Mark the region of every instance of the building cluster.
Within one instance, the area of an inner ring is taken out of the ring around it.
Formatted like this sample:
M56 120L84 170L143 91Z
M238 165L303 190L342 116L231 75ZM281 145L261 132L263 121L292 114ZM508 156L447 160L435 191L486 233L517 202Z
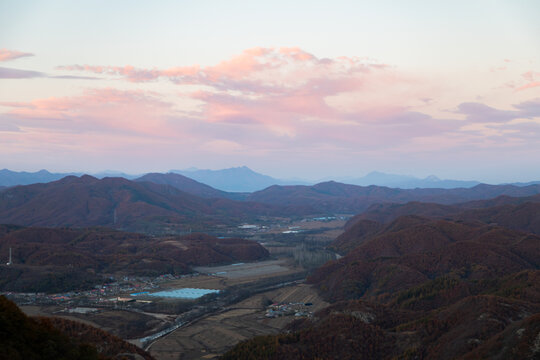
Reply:
M156 277L148 277L126 276L118 278L110 277L107 283L100 285L96 285L93 289L83 290L76 290L56 294L36 293L28 293L6 292L0 293L0 295L4 295L20 305L32 305L36 304L47 305L62 305L66 306L89 305L103 305L109 303L125 303L134 301L134 299L122 295L140 292L148 292L160 288L161 283L186 277L199 276L198 272L193 274L181 275L164 274Z
M275 303L268 306L266 312L265 317L270 318L274 318L284 316L309 317L313 316L313 312L309 311L309 307L313 305L312 303L294 302L289 303Z

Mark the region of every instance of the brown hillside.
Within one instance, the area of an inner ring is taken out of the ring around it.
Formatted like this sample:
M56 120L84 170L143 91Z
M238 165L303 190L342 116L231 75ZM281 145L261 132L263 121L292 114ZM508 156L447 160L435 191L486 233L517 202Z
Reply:
M182 175L175 173L169 173L165 174L157 173L150 173L134 180L138 182L149 182L157 184L168 185L187 193L204 198L223 198L235 200L242 200L248 195L241 193L231 193L219 190L216 189L208 185L204 184Z
M341 259L325 264L311 275L309 281L315 284L329 300L341 300L365 297L371 298L390 296L395 292L419 285L430 279L452 274L471 280L478 280L501 276L528 269L538 269L540 256L540 237L503 228L475 223L470 224L447 221L430 221L417 225L411 219L419 220L414 217L404 217L398 219L368 239L362 237L358 238L358 246ZM412 223L407 227L402 227L404 223ZM355 242L351 236L349 244ZM353 226L348 232L355 231Z
M83 287L102 281L99 274L125 274L153 276L166 273L179 274L190 271L191 266L258 260L268 256L268 252L259 244L253 241L235 238L221 239L203 234L194 234L183 236L153 237L140 234L104 229L81 229L19 228L0 237L0 253L7 255L11 246L13 253L13 265L8 267L4 266L0 268L0 289L16 291L39 291L54 292Z
M223 199L204 199L181 191L169 185L163 185L146 182L135 182L120 178L105 178L101 180L86 175L79 178L71 176L49 183L14 187L0 193L0 222L29 226L64 226L75 227L104 226L141 231L150 230L157 227L169 227L172 223L198 228L205 224L234 223L260 215L276 214L276 209L271 206Z
M223 358L260 359L300 358L316 359L540 359L540 343L538 332L540 328L540 236L498 225L484 223L480 217L469 217L458 220L439 220L411 215L397 218L386 224L359 218L347 224L345 232L332 245L346 255L319 268L307 279L320 290L321 295L334 304L308 318L296 321L289 326L287 334L256 338L240 344L227 353ZM516 209L526 209L526 214L535 213L531 202L512 203L478 210L513 218L512 211ZM422 203L409 208L423 209ZM533 217L526 217L521 224L525 223Z
M540 234L540 195L526 197L517 197L501 196L494 199L473 201L449 206L440 204L415 202L410 202L405 204L389 203L372 205L364 212L350 219L347 226L351 226L362 219L384 223L388 223L401 216L408 215L414 215L431 218L439 218L469 221L481 221L488 224L495 223L512 229L526 231Z
M97 360L116 359L136 355L147 360L153 360L152 356L141 349L99 329L79 323L64 319L48 318L28 318L13 302L0 295L0 359L11 360L41 359L46 360L69 360L73 359L90 360Z
M494 355L506 354L501 359L517 358L511 354L521 354L523 359L535 359L539 352L534 354L540 306L536 304L489 295L467 297L442 310L435 310L422 315L411 311L403 311L384 305L361 301L340 302L320 311L311 319L305 319L294 322L290 325L288 334L260 337L241 343L224 355L222 359L442 359L467 359L490 358Z
M481 184L471 188L445 189L398 189L376 186L370 186L366 187L346 184L331 181L309 186L281 186L275 185L263 190L251 193L246 200L286 207L303 207L310 208L319 213L358 213L366 210L371 205L379 203L405 203L413 201L443 204L455 204L475 200L491 199L503 195L518 197L532 196L540 193L540 185L533 185L522 187L507 185L491 185Z

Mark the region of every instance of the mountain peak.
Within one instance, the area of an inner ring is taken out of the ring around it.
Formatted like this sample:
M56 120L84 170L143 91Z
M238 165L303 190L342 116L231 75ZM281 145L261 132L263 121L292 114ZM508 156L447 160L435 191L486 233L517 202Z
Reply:
M372 171L363 177L354 179L350 179L345 182L356 185L365 186L373 185L404 189L425 188L444 188L448 189L453 188L459 188L463 187L470 188L480 183L476 181L446 180L442 180L435 175L431 175L423 179L408 175L389 174L377 171Z
M180 174L219 190L231 192L251 192L261 190L272 185L284 183L282 181L256 172L244 165L245 166L233 167L219 170L199 169L194 171L180 170L171 170L172 172Z

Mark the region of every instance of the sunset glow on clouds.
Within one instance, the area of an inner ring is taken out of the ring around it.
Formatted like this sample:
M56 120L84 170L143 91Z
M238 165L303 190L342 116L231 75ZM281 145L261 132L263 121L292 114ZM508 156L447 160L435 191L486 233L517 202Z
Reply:
M32 56L34 54L22 52L14 50L2 49L0 49L0 62L2 62L12 60L23 57Z
M0 51L0 61L9 61L9 67L0 67L0 132L0 152L7 155L0 166L20 170L50 169L99 171L108 168L134 172L159 171L192 166L216 168L244 165L275 176L317 178L332 176L359 176L373 170L424 175L497 181L497 172L502 166L506 171L499 181L540 179L539 161L540 157L540 68L538 59L522 59L511 53L499 59L487 58L484 68L442 68L435 72L431 65L423 70L384 59L371 58L369 53L346 52L338 55L324 56L304 46L265 46L247 47L212 62L188 63L183 60L172 66L140 66L135 56L130 63L107 63L87 61L75 62L57 56L54 63L41 67L39 59L47 55L34 49L16 46L26 52L5 48ZM516 174L526 164L535 169Z

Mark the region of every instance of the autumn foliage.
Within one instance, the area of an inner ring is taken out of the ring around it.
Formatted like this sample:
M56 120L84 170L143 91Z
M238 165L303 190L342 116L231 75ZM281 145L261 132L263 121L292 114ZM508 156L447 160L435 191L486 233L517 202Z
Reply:
M0 225L0 252L7 255L11 247L13 254L13 265L0 267L0 289L13 291L54 292L90 287L103 281L101 274L120 274L154 276L167 273L182 274L191 271L191 266L206 265L258 260L268 256L267 250L256 242L237 238L220 239L206 234L193 234L182 236L156 237L101 228L78 229L60 228L27 228L14 226Z
M473 205L480 208L465 210L430 204L386 205L372 209L377 211L358 216L346 225L346 231L330 246L346 256L321 266L308 279L332 305L318 312L313 317L292 322L284 334L257 338L239 344L225 355L223 359L540 359L540 237L526 230L534 231L539 214L535 203L506 198ZM373 214L381 218L383 210L402 214L385 223L377 222ZM421 216L430 208L437 214L432 217ZM509 223L516 215L519 219L511 226L500 226ZM403 214L404 209L412 210L413 215ZM448 217L441 220L440 215L446 212Z

